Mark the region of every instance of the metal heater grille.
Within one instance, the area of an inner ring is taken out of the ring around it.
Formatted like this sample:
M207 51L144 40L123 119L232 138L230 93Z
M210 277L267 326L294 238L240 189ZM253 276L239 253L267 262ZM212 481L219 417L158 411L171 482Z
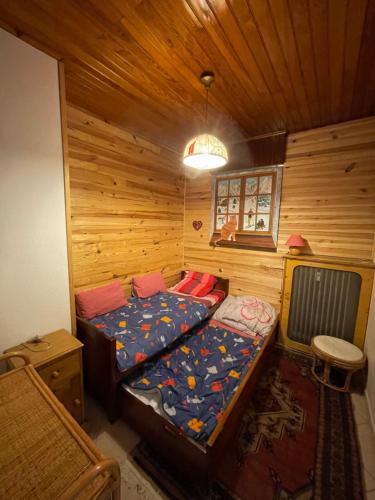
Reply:
M327 335L341 338L348 341L353 341L362 279L360 275L354 272L334 270L307 266L296 266L293 275L292 288L287 335L290 339L310 346L311 338L316 335Z

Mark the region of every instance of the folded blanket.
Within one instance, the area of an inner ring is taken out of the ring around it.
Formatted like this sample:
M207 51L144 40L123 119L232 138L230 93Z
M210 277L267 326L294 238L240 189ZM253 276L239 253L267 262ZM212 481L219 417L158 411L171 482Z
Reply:
M229 295L215 313L212 318L229 326L242 331L249 330L263 336L268 334L277 316L276 310L269 304L254 296L231 296Z

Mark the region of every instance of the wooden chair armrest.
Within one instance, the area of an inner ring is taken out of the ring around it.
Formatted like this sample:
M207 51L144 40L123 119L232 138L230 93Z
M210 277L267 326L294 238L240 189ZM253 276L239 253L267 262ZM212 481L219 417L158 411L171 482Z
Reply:
M110 483L110 491L114 493L113 498L120 498L120 471L119 464L114 459L104 459L83 473L74 484L69 487L61 496L61 500L70 500L77 497L84 489L94 482L99 475L105 475Z
M22 358L24 362L25 365L27 365L31 364L31 361L29 357L23 353L17 351L11 352L11 351L1 355L0 356L0 361L6 360L15 357Z

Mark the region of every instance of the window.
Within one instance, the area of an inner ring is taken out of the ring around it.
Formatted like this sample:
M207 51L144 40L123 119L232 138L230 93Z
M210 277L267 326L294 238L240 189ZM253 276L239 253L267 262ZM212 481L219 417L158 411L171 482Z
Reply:
M229 246L270 250L276 250L281 180L281 167L271 167L267 169L259 169L239 174L230 174L215 177L213 183L213 232L210 244L221 246ZM235 228L235 241L228 239L226 234L231 232ZM224 226L227 231L221 232Z

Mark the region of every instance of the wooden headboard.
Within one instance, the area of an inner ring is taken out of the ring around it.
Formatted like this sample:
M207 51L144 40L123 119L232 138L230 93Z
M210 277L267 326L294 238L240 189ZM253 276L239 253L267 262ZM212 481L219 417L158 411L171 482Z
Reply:
M225 292L225 296L228 296L229 292L229 279L226 279L221 277L215 276L216 280L217 278L217 283L215 284L214 289L221 290ZM181 271L181 279L183 279L185 274L185 271Z

